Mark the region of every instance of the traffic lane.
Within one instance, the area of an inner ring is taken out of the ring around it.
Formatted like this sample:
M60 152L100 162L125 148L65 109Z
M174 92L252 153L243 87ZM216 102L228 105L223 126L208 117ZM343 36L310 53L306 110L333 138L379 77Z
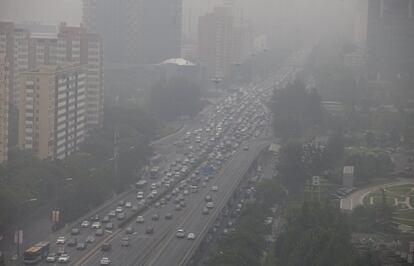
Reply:
M86 265L99 263L100 258L106 253L110 258L113 254L117 254L121 250L123 251L124 248L118 249L120 246L121 239L126 236L130 237L133 245L136 246L134 241L139 239L138 236L145 232L145 229L148 225L157 223L151 221L151 217L155 214L159 214L160 210L156 208L150 208L141 215L145 217L145 222L142 224L136 224L135 220L131 221L131 223L124 227L119 234L115 236L111 241L109 241L112 245L112 252L97 252L93 253L94 255L90 257L85 264ZM128 227L132 227L138 234L132 235L126 235L124 229ZM88 256L91 254L87 254Z
M192 209L194 204L194 199L200 198L200 201L203 201L205 196L209 193L208 188L206 188L205 191L206 194L201 197L198 194L202 193L203 189L200 189L200 192L196 193L191 193L186 197L187 205L184 209L178 212L174 210L175 204L170 203L167 210L175 215L175 216L180 215L172 220L176 222L174 226L169 226L167 221L163 221L163 225L162 223L161 226L167 225L167 228L163 227L159 229L155 226L154 236L160 234L162 235L156 238L163 238L164 228L168 231L167 232L174 236L176 231L179 226L177 223L181 222L180 217L186 216L188 211ZM146 253L144 249L148 249L148 245L153 244L145 240L136 245L139 247L139 250L136 250L135 254L139 254ZM144 213L148 220L148 215L152 216L155 212L159 214L160 209L156 208L150 208L152 212ZM98 261L98 256L92 259L88 261ZM122 237L121 235L116 238L115 242L120 240ZM114 254L120 254L121 252L115 249ZM152 222L153 224L158 222ZM135 242L133 246L136 246ZM153 250L147 250L150 252ZM112 253L111 256L115 256ZM134 265L132 262L130 265ZM116 259L113 260L116 261ZM129 225L130 226L133 224Z
M194 213L195 212L199 211L200 202L203 202L205 197L209 193L208 188L201 189L196 193L190 193L187 199L187 207L180 211L176 212L170 227L162 234L164 240L166 236L167 237L175 237L177 230L181 228L183 221L193 217ZM140 265L145 262L146 258L159 249L159 246L163 244L163 242L158 242L158 245L153 247L154 248L149 249L145 246L146 252L139 254L142 256L132 256L133 260L130 261L128 265ZM172 204L171 207L174 208L175 204Z
M185 230L187 234L191 232L196 234L198 236L202 229L209 226L209 223L213 222L213 212L219 212L226 203L227 196L232 193L240 178L233 178L236 176L240 176L244 170L243 166L247 157L244 151L235 156L234 161L222 171L212 184L218 186L219 190L216 192L209 191L204 195L212 195L212 196L216 206L211 210L209 215L202 215L202 209L207 205L203 197L200 201L192 214L191 219L185 220L181 223L181 228ZM180 241L183 239L178 239L174 236L168 237L168 242L162 246L147 265L179 265L180 260L186 253L192 241ZM232 173L236 175L228 174Z
M135 220L125 227L132 227L139 233L131 237L131 247L134 247L133 254L128 255L133 259L135 259L133 255L137 254L141 256L145 255L145 252L150 252L149 247L152 246L153 242L163 238L165 233L175 233L177 225L177 223L173 221L179 221L179 217L185 215L192 207L193 201L187 198L187 206L180 211L174 211L175 206L172 202L161 208L157 208L153 207L149 208L147 212L143 213L145 220L144 224L135 225ZM125 250L125 248L120 248L120 241L126 235L122 232L112 240L113 245L113 249L111 253L101 252L108 254L112 261L118 261L121 257ZM89 259L85 265L96 265L101 257L99 253L98 253L93 256L94 257ZM145 229L150 225L154 227L154 233L147 238L148 235L145 235ZM166 213L173 213L173 220L166 220L164 217ZM157 214L161 217L159 221L151 221L151 217L155 214ZM190 197L196 193L187 195ZM132 263L127 265L133 265ZM155 241L148 241L153 240Z
M132 222L126 227L132 227L137 234L127 235L125 233L125 229L120 232L114 239L110 241L112 248L110 252L98 252L88 259L83 265L97 265L102 256L108 256L114 263L127 260L123 258L126 251L129 253L140 254L141 255L145 249L153 243L157 241L162 237L161 232L169 227L168 221L164 221L164 217L161 217L159 221L152 221L151 218L154 214L158 214L161 216L159 209L152 208L144 214L145 222L142 224L136 224L136 221ZM121 247L120 243L122 238L126 236L130 237L130 247ZM145 229L150 226L154 228L154 233L149 235L150 234L145 234ZM131 257L131 254L127 255Z
M79 223L75 227L80 228L80 234L73 236L70 232L64 235L68 240L73 238L77 238L79 242L85 242L87 237L91 235L95 237L94 243L88 244L85 251L78 251L74 248L70 248L66 245L55 244L56 239L51 240L51 252L57 252L61 247L65 247L65 249L71 257L71 261L76 261L80 259L85 253L92 249L96 246L102 244L102 240L108 233L104 230L104 236L96 236L95 234L96 230L89 227L87 228L81 228ZM108 208L97 213L102 217L107 215L111 210L115 210L116 207L118 207L118 201L108 206ZM123 199L125 202L130 201L133 205L137 205L135 190L133 192L127 195ZM127 218L128 217L135 214L132 210L132 208L127 208L123 205L124 212ZM122 222L115 217L110 220L114 224L114 228L117 228L118 224ZM148 194L149 190L148 187L145 189ZM102 224L102 229L105 228L105 224Z
M225 182L218 182L219 190L215 193L217 194L216 205L207 218L202 216L201 211L205 205L203 204L199 206L200 211L198 215L194 215L192 219L184 222L183 228L188 230L187 233L191 232L195 233L198 237L202 237L199 235L204 229L206 232L214 221L218 214L225 205L228 199L231 195L246 171L247 171L245 160L249 160L248 153L243 152L234 164L221 173L221 178L217 179ZM165 265L179 265L191 246L193 241L177 241L181 239L170 238L168 244L163 247L148 265L160 266Z
M236 165L227 170L237 174L233 176L227 174L221 178L219 177L215 185L219 186L219 191L215 192L209 192L213 199L215 205L213 209L210 209L210 213L207 215L202 215L202 209L206 206L206 202L201 202L190 220L185 220L182 227L186 231L186 235L192 233L196 234L196 237L200 237L200 232L207 229L214 221L215 215L212 213L219 213L226 203L227 196L233 192L234 187L238 182L238 178L233 177L240 175L244 161L241 158ZM175 265L179 265L182 258L184 257L194 241L185 239L178 239L173 237L169 239L169 242L159 254L155 257L150 265Z

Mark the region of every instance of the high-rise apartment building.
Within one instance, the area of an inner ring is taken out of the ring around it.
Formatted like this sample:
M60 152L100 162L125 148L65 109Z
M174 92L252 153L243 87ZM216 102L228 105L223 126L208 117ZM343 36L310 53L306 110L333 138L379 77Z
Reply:
M182 13L182 0L121 0L117 1L109 0L83 0L83 22L88 31L98 33L102 36L105 49L105 61L113 63L130 64L148 64L159 63L167 59L180 57L181 49Z
M233 61L233 33L234 29L233 18L229 15L227 7L216 7L213 12L207 14L199 18L198 43L198 54L200 62L205 65L211 78L216 78L221 79L229 75Z
M67 63L85 65L87 72L86 99L86 125L88 129L100 127L103 122L104 90L103 69L103 47L100 35L92 33L88 33L83 27L69 27L63 24L59 26L57 56L57 61L58 65Z
M79 149L80 143L84 140L86 132L85 109L87 76L82 66L50 66L40 66L38 69L20 73L20 95L19 118L19 147L23 149L29 149L36 153L39 158L44 159L62 159Z
M9 105L8 107L9 99L8 87L9 85L9 76L8 65L5 53L1 50L4 50L0 48L0 105L0 163L7 161L8 155L8 129L9 131L8 123Z
M14 68L14 49L15 45L14 40L14 23L10 22L6 22L0 21L0 56L4 57L8 64L8 83L9 95L9 99L13 99L13 91L14 71L12 71Z
M389 80L393 80L403 78L412 78L414 75L414 57L412 56L414 44L414 0L368 0L367 13L366 36L366 43L367 65L369 74L373 77Z
M87 70L86 115L86 121L88 130L102 125L103 119L104 84L103 77L103 52L102 41L99 35L87 32L83 27L69 27L64 24L59 26L51 25L29 24L15 24L7 22L0 22L0 47L2 42L7 43L8 47L6 54L11 59L10 64L11 73L9 75L10 81L11 98L15 106L19 106L19 83L20 73L35 69L42 65L55 65L78 64L85 65Z

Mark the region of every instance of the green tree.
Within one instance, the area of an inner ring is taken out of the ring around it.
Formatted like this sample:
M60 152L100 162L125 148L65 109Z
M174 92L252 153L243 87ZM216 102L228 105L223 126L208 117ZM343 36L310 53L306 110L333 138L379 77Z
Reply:
M298 141L291 141L281 147L279 155L279 160L277 166L279 172L284 184L290 192L296 192L300 191L303 186L305 182L309 177L306 172L306 168L303 160L304 158L304 151L302 143Z
M321 99L320 97L315 89L308 91L305 84L301 80L296 80L295 82L288 84L284 89L275 89L269 106L272 111L274 117L273 122L274 131L276 135L285 139L300 137L303 133L304 129L321 124L323 115L322 114Z

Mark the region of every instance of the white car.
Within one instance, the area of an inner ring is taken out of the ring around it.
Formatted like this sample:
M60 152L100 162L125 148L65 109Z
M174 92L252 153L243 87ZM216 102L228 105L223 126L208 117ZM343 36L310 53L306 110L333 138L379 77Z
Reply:
M207 208L210 209L214 208L214 203L212 202L208 202L206 205Z
M85 220L86 221L82 221L81 226L83 228L88 228L90 224L89 221Z
M196 237L197 236L193 233L189 233L187 236L187 239L190 240L194 240Z
M56 262L57 258L57 257L55 253L49 253L47 257L46 258L46 262L51 263Z
M107 257L103 257L102 259L101 257L100 264L101 265L110 265L110 259Z
M65 236L61 236L57 238L56 244L65 244L66 241L66 237Z
M61 254L58 259L58 261L57 259L58 263L68 263L70 260L70 256L68 254L64 253L65 254Z
M211 190L215 192L218 191L218 186L212 186Z
M177 238L184 238L185 236L186 235L184 230L182 229L178 229L176 235Z
M132 203L130 202L126 202L125 205L126 208L131 208L132 207Z
M115 210L118 214L119 213L123 212L123 208L119 206L115 208L117 209Z
M92 229L100 229L101 227L101 223L99 222L96 222L92 223L92 227L91 225Z
M143 216L138 216L136 220L136 223L144 223L144 221L145 221Z

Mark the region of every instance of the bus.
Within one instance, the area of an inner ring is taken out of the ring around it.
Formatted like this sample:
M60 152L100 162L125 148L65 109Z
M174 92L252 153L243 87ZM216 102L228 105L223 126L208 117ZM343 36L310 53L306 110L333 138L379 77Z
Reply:
M35 245L29 248L24 252L23 256L23 260L25 264L35 264L42 260L43 258L47 257L49 253L50 243L48 242L40 242Z

